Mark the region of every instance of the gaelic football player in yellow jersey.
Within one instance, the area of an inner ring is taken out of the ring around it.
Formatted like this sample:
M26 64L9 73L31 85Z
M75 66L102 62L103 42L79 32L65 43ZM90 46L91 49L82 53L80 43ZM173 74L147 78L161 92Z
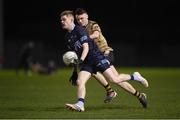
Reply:
M79 8L75 10L75 17L78 24L85 27L91 39L95 41L95 42L98 46L100 50L106 57L110 62L110 67L115 74L118 75L119 75L114 66L113 65L114 57L113 53L113 49L110 47L109 47L107 42L101 31L101 29L97 22L93 21L88 19L88 14L86 10L82 8ZM128 92L129 93L137 97L140 102L145 109L147 106L147 99L146 94L140 92L135 89L130 83L126 82L121 82L123 83L120 83L121 88ZM108 102L112 100L112 99L117 96L115 95L118 94L114 91L112 89L109 84L101 73L97 72L97 74L92 75L106 88L107 94L106 98L105 98L104 102ZM137 72L133 73L138 75L136 76L139 76L139 73ZM121 76L123 76L122 73ZM125 75L124 76L125 78Z

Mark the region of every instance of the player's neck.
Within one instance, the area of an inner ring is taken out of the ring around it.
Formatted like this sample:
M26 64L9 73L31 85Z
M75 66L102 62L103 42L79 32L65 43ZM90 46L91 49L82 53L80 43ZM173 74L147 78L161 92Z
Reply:
M69 29L68 32L70 32L75 28L75 24L73 23Z

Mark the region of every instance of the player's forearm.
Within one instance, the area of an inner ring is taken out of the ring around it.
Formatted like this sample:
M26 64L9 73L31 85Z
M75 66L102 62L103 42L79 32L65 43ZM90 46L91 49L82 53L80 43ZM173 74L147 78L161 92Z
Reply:
M83 49L82 54L80 59L84 61L89 51L89 48L88 43L84 43L83 45Z

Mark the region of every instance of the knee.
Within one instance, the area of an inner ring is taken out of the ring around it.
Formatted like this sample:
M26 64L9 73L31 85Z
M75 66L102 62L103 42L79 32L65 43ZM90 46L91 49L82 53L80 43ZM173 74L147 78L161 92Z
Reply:
M114 79L112 79L112 82L119 85L123 85L124 80L124 76L119 75L119 76L114 77Z
M122 78L123 80L125 76L122 74L120 74L119 73L118 78L122 80Z
M120 80L116 78L113 79L110 80L110 81L115 84L120 84L118 83L122 81L118 81Z
M85 86L85 84L82 80L78 79L77 79L76 83L77 81L77 86L81 86L79 87Z
M77 86L80 86L81 84L81 83L77 78L76 84L77 82Z
M125 88L127 86L126 82L119 82L118 85L123 88Z

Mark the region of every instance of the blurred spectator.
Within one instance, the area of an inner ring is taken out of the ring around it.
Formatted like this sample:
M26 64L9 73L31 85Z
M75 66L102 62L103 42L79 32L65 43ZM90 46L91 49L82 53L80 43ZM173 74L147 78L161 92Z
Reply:
M54 61L50 60L52 61L49 61L47 66L45 66L41 64L38 62L32 64L31 67L32 71L35 73L41 74L52 75L56 70L56 69Z
M27 75L31 75L31 67L33 55L32 51L34 47L34 42L29 42L25 44L24 45L22 48L18 57L18 62L16 68L17 73L20 69L24 69L23 70Z

